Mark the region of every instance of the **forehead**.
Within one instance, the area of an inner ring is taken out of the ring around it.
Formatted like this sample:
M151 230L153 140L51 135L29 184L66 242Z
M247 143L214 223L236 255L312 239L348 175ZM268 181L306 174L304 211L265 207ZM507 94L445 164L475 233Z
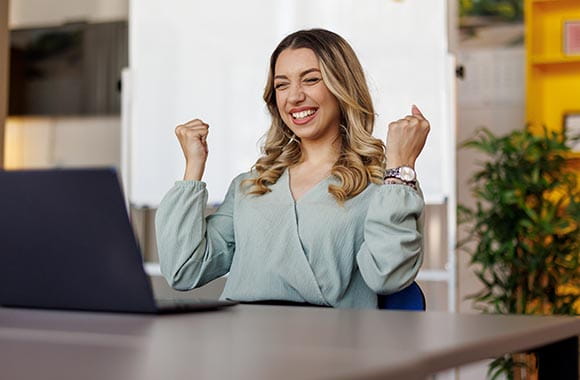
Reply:
M281 52L277 59L275 66L275 75L284 75L289 76L296 75L300 75L303 71L308 70L313 68L320 69L318 59L314 52L310 49L306 48L300 48L296 49L286 49Z

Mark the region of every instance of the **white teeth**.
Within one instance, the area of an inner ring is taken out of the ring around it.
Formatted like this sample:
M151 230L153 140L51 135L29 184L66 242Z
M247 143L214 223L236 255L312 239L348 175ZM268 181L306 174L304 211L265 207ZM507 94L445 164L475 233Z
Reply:
M317 111L313 109L308 109L310 110L307 110L291 114L294 119L302 119L307 117L315 113Z

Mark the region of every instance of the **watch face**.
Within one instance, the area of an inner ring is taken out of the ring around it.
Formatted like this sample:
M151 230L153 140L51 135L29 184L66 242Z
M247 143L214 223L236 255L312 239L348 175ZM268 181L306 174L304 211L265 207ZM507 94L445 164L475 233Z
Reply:
M410 167L404 166L400 168L400 177L403 181L410 182L415 180L415 171Z

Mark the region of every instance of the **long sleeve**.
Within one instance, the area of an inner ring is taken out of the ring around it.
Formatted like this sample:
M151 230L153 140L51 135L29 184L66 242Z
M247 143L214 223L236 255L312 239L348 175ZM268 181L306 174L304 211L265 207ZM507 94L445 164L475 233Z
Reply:
M206 183L199 181L178 181L170 190L163 199L157 211L155 223L161 272L172 287L179 290L189 290L202 285L229 272L235 247L233 215L236 179L230 187L223 203L216 213L206 218L204 216L207 200Z
M344 308L377 308L377 294L387 294L398 290L414 280L423 260L421 217L424 205L421 195L407 186L370 184L363 192L340 205L328 191L328 186L337 182L335 177L327 177L297 201L292 198L289 175L287 169L276 182L269 187L271 191L260 196L249 194L239 184L254 173L243 173L234 179L218 212L207 219L203 217L207 198L205 183L197 181L179 181L163 199L157 213L156 225L161 271L169 283L176 289L187 290L200 286L228 272L228 277L221 298L241 301L280 300L309 303Z
M423 260L422 216L424 208L424 202L420 194L407 185L382 185L370 202L364 229L364 241L359 250L356 259L362 276L366 283L375 293L386 294L395 292L410 284L415 278Z

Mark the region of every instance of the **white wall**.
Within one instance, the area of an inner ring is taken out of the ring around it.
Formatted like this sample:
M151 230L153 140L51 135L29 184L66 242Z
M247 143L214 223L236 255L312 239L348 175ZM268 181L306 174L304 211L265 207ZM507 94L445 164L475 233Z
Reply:
M57 25L68 22L83 21L95 22L104 21L124 20L128 19L128 0L10 0L9 20L11 28L23 28L27 27Z

